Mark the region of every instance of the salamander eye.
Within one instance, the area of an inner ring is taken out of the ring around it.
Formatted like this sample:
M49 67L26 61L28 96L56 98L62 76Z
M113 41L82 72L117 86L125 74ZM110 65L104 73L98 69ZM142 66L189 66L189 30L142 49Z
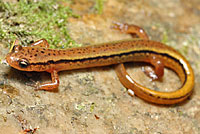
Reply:
M28 60L26 59L20 59L19 62L19 66L22 68L26 68L29 64Z
M17 52L21 50L22 48L22 46L20 45L14 45L12 51L13 52Z

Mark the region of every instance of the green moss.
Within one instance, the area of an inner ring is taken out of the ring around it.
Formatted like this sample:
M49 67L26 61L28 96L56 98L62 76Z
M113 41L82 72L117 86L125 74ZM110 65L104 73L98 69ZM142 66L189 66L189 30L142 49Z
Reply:
M188 41L184 41L186 42L183 42L181 49L178 51L184 55L188 55L189 46L189 42Z
M98 14L102 14L103 10L104 1L106 0L94 0L96 1L95 8L97 10Z
M93 112L96 106L96 104L95 103L91 103L90 108L90 112Z
M69 17L78 17L73 14L71 9L67 6L62 6L66 3L70 4L70 1L52 0L33 1L31 0L20 0L19 2L13 3L0 2L0 40L5 43L9 43L9 45L16 39L20 40L23 45L27 45L27 44L37 40L43 38L47 39L49 43L51 48L65 48L71 46L77 46L80 44L76 44L74 40L71 39L67 30L67 21Z
M169 32L165 31L164 30L161 42L165 44L167 44L169 40L168 39L168 33Z

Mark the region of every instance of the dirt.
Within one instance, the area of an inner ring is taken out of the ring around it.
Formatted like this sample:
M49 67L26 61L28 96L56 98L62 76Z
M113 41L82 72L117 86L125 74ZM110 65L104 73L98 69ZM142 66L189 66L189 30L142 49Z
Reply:
M143 0L139 1L133 0L106 0L104 4L104 9L102 14L94 14L94 2L90 0L74 0L74 4L71 7L74 12L80 14L80 18L70 18L68 27L71 37L79 43L86 45L131 38L129 35L125 35L110 28L113 21L138 25L144 28L152 40L162 41L176 49L186 57L194 69L195 77L195 85L193 94L188 100L180 104L169 106L162 106L150 104L135 96L129 96L126 90L119 81L114 70L114 66L59 72L60 84L58 92L35 91L33 87L29 86L31 79L42 81L49 81L51 76L46 73L27 73L16 70L2 64L0 66L0 84L5 86L0 87L0 133L14 134L21 133L26 129L35 134L66 134L70 133L75 134L162 134L196 134L200 133L200 69L200 65L199 61L200 53L200 2L197 0L192 0L189 2L186 0L177 1L179 0L170 1L166 0L159 1L153 0ZM164 91L180 87L180 82L175 73L165 68L165 74L162 82L152 81L141 71L142 64L130 63L126 64L128 71L136 81L148 87L154 88L159 88ZM3 58L9 50L2 43L0 56Z

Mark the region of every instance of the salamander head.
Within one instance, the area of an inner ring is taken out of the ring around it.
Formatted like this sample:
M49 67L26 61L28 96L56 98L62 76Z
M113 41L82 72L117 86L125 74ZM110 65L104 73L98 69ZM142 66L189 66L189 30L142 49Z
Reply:
M12 67L19 70L24 71L36 71L38 70L33 70L33 68L30 63L30 59L28 59L28 58L30 54L23 49L25 48L20 45L15 45L12 49L10 53L7 54L6 58L6 62Z
M24 71L29 71L27 70L29 66L29 61L25 58L26 57L22 58L23 56L23 52L22 54L23 47L20 45L15 45L12 49L10 53L7 54L6 58L6 62L12 67L16 69Z

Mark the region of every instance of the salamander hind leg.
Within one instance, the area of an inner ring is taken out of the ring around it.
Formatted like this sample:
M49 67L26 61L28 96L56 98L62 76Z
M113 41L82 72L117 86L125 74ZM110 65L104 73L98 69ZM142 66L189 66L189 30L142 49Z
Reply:
M126 23L113 22L113 24L112 28L120 31L123 33L131 34L133 36L131 37L137 38L144 39L148 40L148 36L146 32L140 27L135 25L131 25ZM146 61L147 62L153 65L154 67L154 69L152 70L148 70L143 68L144 71L147 76L148 76L154 80L159 79L163 76L164 72L164 65L161 59L155 56L153 57L147 58Z
M125 23L113 22L113 26L112 24L111 28L118 30L123 33L130 34L133 38L148 39L148 36L146 32L142 28L138 26Z
M52 81L51 82L40 84L42 83L37 82L35 86L36 86L36 90L42 90L49 91L53 91L58 88L59 84L59 80L58 73L56 70L53 70L51 73L51 77Z
M162 60L162 59L159 58L155 56L151 57L153 58L146 59L146 62L151 63L149 64L153 65L154 68L150 68L148 69L144 67L142 69L143 72L153 80L157 80L162 78L164 74L164 64Z

